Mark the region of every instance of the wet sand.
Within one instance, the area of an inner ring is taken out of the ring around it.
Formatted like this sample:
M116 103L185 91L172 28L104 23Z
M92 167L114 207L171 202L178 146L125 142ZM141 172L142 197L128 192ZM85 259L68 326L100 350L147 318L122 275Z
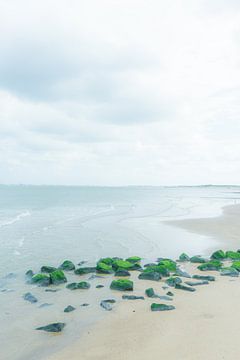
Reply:
M192 293L172 288L162 290L163 281L158 282L138 280L134 282L135 288L133 294L138 295L143 295L146 288L153 287L156 293L163 295L170 289L174 294L173 301L161 301L157 299L133 300L135 301L125 300L115 305L113 310L106 317L91 328L76 342L71 346L48 358L48 360L64 360L68 359L77 360L140 360L164 358L172 360L199 360L205 359L218 360L222 359L235 360L239 357L238 342L238 334L240 325L240 278L221 277L217 271L201 272L196 269L198 265L188 264L184 266L191 274L216 275L216 281L196 287L196 292ZM216 218L176 221L171 224L191 231L216 237L222 244L224 249L237 249L240 245L239 237L240 231L240 205L225 207L222 216ZM175 306L175 310L163 312L151 312L150 308L151 302L171 304ZM135 272L133 278L138 277Z

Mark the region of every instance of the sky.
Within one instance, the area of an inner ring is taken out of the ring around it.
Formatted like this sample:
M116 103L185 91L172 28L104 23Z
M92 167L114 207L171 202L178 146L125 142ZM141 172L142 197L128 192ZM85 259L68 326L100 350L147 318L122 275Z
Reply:
M0 0L0 184L48 184L81 185L182 185L209 184L240 184L240 0L232 0L56 0L29 1L25 0Z

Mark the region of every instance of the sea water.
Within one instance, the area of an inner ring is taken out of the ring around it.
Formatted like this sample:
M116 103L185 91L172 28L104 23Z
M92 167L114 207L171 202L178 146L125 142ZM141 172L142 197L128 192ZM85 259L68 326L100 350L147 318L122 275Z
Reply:
M183 251L191 254L205 254L211 248L216 247L217 239L191 233L167 224L167 220L176 220L189 218L212 217L220 215L223 206L238 203L240 199L240 187L232 186L166 187L85 187L51 186L2 186L0 188L0 302L1 309L0 348L0 358L5 360L45 358L47 354L58 349L78 336L90 324L103 315L103 311L99 307L99 303L103 296L108 294L109 279L105 278L101 281L106 285L100 293L95 291L96 280L91 281L93 285L89 291L79 293L77 303L75 294L61 286L61 293L47 293L42 289L25 284L24 274L29 268L37 272L42 265L58 266L64 259L69 259L77 263L86 259L91 264L101 257L112 256L127 257L134 254L153 261L159 257L176 257ZM64 331L64 338L55 337L37 332L34 328L49 322L70 320L68 330ZM23 300L22 295L29 290L40 299L36 306ZM78 306L80 310L67 315L63 313L63 308L70 304ZM89 302L92 306L85 309L79 306L84 302ZM37 307L44 302L53 304L42 308ZM77 281L73 275L68 275L69 280Z

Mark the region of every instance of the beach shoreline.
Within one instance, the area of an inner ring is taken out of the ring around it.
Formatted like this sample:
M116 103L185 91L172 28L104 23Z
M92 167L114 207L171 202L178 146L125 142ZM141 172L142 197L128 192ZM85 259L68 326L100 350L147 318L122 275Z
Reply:
M234 360L238 357L238 325L240 321L239 302L240 291L239 278L220 276L218 272L212 271L200 272L197 268L197 264L188 263L183 267L192 274L215 275L217 280L206 285L198 286L196 292L190 293L174 289L174 297L171 303L176 306L176 310L157 313L150 311L150 306L154 299L147 298L143 301L122 301L116 305L111 313L93 326L76 342L47 358L47 360L61 360L69 358L76 360L80 359L89 360L142 360L148 358L157 358L162 356L172 360L199 360L203 358L217 360L221 359ZM223 214L217 218L193 219L166 222L174 226L182 227L192 232L215 237L219 242L219 248L237 250L239 246L236 235L240 233L239 219L240 215L240 204L223 207ZM134 282L135 286L134 295L143 295L146 288L153 287L156 292L162 295L164 282L142 281ZM137 279L135 273L130 277L133 281Z

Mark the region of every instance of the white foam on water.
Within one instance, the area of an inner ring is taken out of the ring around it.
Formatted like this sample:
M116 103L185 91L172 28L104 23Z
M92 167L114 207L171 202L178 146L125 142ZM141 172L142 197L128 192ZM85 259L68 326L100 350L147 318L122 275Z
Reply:
M8 219L0 221L0 228L2 228L2 227L11 225L21 220L21 219L31 215L31 213L27 210L23 212L10 219Z

